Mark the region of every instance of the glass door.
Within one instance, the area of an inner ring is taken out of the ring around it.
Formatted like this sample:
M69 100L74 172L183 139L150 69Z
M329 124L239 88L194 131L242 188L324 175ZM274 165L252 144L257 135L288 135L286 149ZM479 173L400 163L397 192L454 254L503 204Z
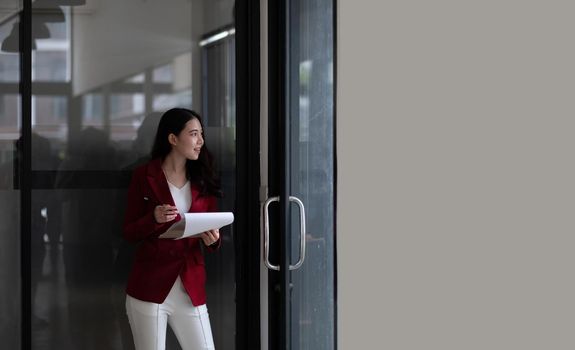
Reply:
M335 301L335 231L334 96L334 43L333 0L306 1L305 0L268 2L269 57L269 149L268 160L269 198L263 203L264 231L264 263L268 269L269 323L269 349L334 349L336 332Z
M102 1L94 0L3 0L0 9L0 194L0 243L0 335L4 349L133 349L134 345L125 310L125 286L136 247L122 238L122 225L128 185L133 168L148 160L159 117L170 107L192 108L203 116L206 145L214 155L225 195L218 204L221 211L233 211L235 206L236 176L235 47L235 0ZM222 247L218 253L206 255L208 305L215 345L219 349L235 349L235 229L227 226L221 231ZM167 349L179 349L175 336L168 330Z
M23 268L20 242L21 232L20 220L21 212L22 181L20 167L22 162L19 154L22 148L21 120L22 110L19 102L24 98L21 93L23 78L20 73L20 66L24 58L20 54L20 46L22 17L20 13L22 6L22 1L2 2L3 11L0 11L0 37L4 38L0 45L0 223L0 246L0 294L0 336L3 348L12 349L18 349L22 346L20 336L22 319L21 310L21 296L18 292L22 285L21 272Z

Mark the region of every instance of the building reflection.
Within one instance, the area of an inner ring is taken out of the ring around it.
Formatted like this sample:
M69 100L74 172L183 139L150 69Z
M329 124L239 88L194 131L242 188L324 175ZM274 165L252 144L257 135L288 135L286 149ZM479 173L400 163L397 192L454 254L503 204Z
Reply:
M215 143L209 147L221 150L216 156L221 164L235 158L235 125L233 85L233 36L211 44L209 48L199 46L202 36L232 23L233 1L206 2L202 0L157 2L143 2L136 10L121 2L54 0L35 0L32 9L32 140L21 140L19 28L20 20L17 12L7 17L0 15L0 174L0 241L3 247L0 252L0 337L7 348L20 349L22 303L14 289L21 283L20 254L20 216L29 214L32 228L30 249L31 311L32 349L133 349L133 343L125 311L125 285L134 247L123 240L121 231L126 191L132 169L147 160L159 118L163 111L176 105L202 111ZM233 349L233 330L235 326L233 292L234 272L232 233L227 231L228 251L209 262L219 274L210 276L209 286L218 304L211 312L215 342L219 349ZM29 174L32 184L31 208L28 214L20 212L18 174L19 146L22 141L32 145L32 162ZM229 186L222 207L231 210L234 200L234 163L223 168L222 180ZM179 349L175 337L168 335L168 349ZM117 28L116 36L105 33L100 28ZM210 101L210 109L202 106L203 100ZM201 73L209 65L209 78ZM154 29L152 34L146 32L151 25Z

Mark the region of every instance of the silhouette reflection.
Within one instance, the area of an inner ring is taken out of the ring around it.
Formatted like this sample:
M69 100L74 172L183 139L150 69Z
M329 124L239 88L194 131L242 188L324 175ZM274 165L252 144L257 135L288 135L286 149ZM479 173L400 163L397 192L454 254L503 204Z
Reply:
M20 342L20 296L17 292L17 287L20 282L20 228L18 219L20 212L20 192L16 183L17 177L16 171L18 167L16 147L16 142L11 141L4 149L12 149L14 156L0 164L0 223L0 242L1 246L0 253L0 297L0 338L4 347L11 348L16 348Z
M133 169L147 160L161 113L150 113L143 121L129 150L122 152L111 142L105 131L91 127L83 129L68 146L68 151L61 161L56 156L56 142L35 134L32 139L33 169L47 176L35 176L32 195L32 306L33 312L32 337L33 349L135 349L125 310L125 286L135 247L123 239L121 223L124 215L128 175ZM0 167L0 182L2 188L12 189L18 157L14 161ZM3 236L16 236L19 228L15 220L14 227L5 224L2 228ZM110 185L100 178L93 186L86 186L86 179L96 179L101 172L113 181ZM4 280L19 280L18 269L12 268L4 272L15 274L11 277L3 274ZM0 259L14 261L18 258L1 250ZM18 191L13 190L14 196L2 196L2 200L18 199ZM6 210L2 213L14 217L19 208L16 204L14 214ZM3 307L14 301L1 299L0 303ZM2 314L0 321L8 323L10 319ZM13 249L12 255L17 254L19 249ZM10 329L4 323L2 329ZM8 203L1 204L8 209ZM1 296L10 295L5 291Z
M78 179L86 171L110 170L116 167L116 152L110 143L107 135L104 131L91 127L83 130L77 138L70 143L68 154L59 167L55 185L62 208L61 213L61 231L69 323L68 328L73 346L78 349L114 349L116 323L111 321L115 320L110 291L114 258L113 247L113 228L118 224L116 195L114 189L80 188Z
M125 350L134 349L134 344L131 331L125 309L125 302L126 298L125 287L133 259L133 255L135 251L135 245L127 241L123 238L123 233L121 224L114 227L115 239L118 243L116 256L113 269L114 273L113 302L120 333L122 343ZM158 112L154 112L147 115L142 122L137 132L137 136L132 145L129 155L127 156L128 162L122 166L122 171L129 173L138 166L148 161L154 138L157 127L162 114ZM121 189L116 192L117 197L116 201L119 205L117 213L118 218L123 219L127 197L127 189Z

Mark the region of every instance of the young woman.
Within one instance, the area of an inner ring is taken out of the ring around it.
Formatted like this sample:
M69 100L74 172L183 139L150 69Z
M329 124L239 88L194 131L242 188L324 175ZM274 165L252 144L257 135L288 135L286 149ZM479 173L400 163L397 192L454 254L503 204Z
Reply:
M157 238L169 227L181 218L182 213L215 211L217 199L221 194L219 181L213 166L212 158L204 144L203 126L199 114L187 109L173 108L164 113L159 123L150 161L134 171L128 191L128 202L124 225L124 238L138 244L127 286L126 308L135 344L137 350L165 350L166 328L169 323L183 349L214 349L206 302L205 284L206 276L204 261L200 245L206 246L208 251L217 250L221 242L218 229L205 232L198 238L188 238L177 240Z

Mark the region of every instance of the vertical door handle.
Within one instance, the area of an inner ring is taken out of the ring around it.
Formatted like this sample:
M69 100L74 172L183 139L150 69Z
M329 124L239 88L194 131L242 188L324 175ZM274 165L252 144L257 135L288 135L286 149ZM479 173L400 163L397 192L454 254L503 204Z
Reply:
M278 202L281 197L270 197L265 202L263 207L264 215L264 263L268 269L279 271L280 267L271 263L269 259L269 205L273 202ZM294 202L298 205L300 214L300 254L297 264L289 266L289 270L295 270L301 267L304 262L305 258L306 243L305 236L305 209L301 200L294 196L290 196L288 201Z
M305 224L305 209L302 201L296 197L290 195L289 200L290 202L294 202L298 205L300 212L300 256L298 262L294 265L290 265L289 268L291 270L295 270L301 267L304 262L305 258L306 241L305 232L306 229Z
M264 262L267 268L273 270L279 271L280 267L278 265L274 265L270 262L269 257L269 207L270 203L279 201L281 197L270 197L265 201L263 209L264 213Z

